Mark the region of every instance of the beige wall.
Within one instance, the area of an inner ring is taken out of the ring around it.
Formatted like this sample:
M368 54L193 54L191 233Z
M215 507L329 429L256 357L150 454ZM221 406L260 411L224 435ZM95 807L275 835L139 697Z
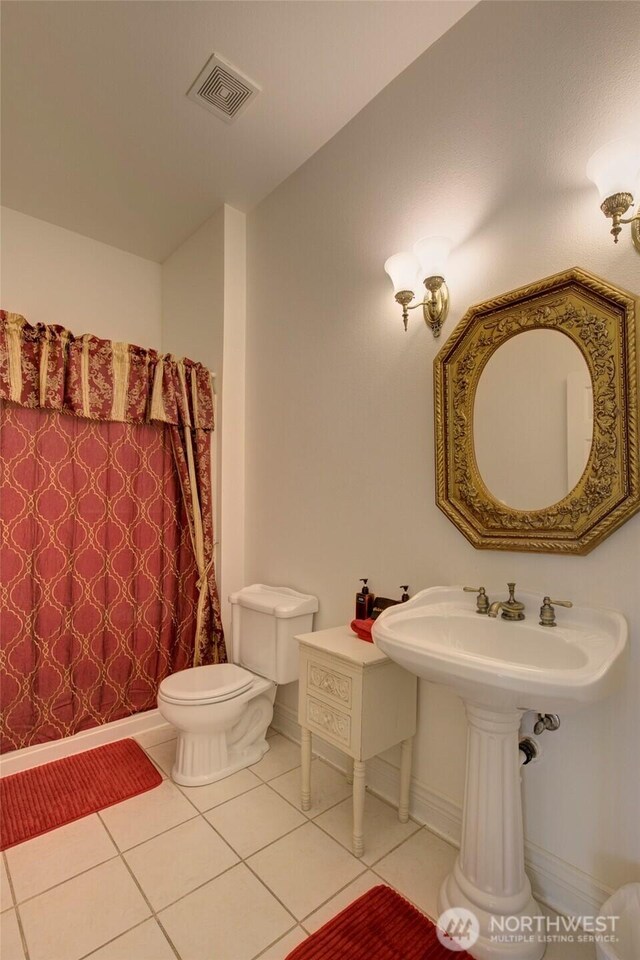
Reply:
M629 288L640 291L640 261L626 233L616 248L610 240L594 187L585 179L585 161L597 146L620 133L637 132L640 121L640 75L636 67L640 9L636 3L481 3L389 86L347 126L250 214L248 240L246 579L291 585L320 596L319 628L349 621L359 577L368 576L375 591L397 597L399 583L410 582L412 593L431 584L486 583L493 597L504 595L508 578L539 593L619 608L631 626L631 663L624 688L614 697L563 721L559 732L542 737L543 761L524 771L526 834L534 849L543 848L545 864L590 896L638 877L640 870L638 735L640 723L640 515L583 559L475 551L434 505L432 359L469 304L576 264ZM441 341L435 341L414 312L406 335L383 266L386 257L427 233L451 235L455 243L448 276L453 308ZM444 690L421 683L419 726L414 772L418 787L459 805L462 798L465 728L461 704ZM284 705L295 706L295 689L280 692Z
M161 348L161 281L159 264L7 208L2 208L1 233L1 308L25 315L28 321L63 325L77 334L91 333L103 338L134 342L144 347Z

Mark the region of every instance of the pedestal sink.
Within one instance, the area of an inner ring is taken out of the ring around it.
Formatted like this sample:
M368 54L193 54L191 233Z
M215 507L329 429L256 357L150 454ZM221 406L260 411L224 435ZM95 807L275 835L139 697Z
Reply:
M459 587L433 587L416 594L409 602L389 608L374 622L373 640L391 659L422 678L451 687L464 700L468 723L467 763L461 846L453 871L442 884L439 903L441 911L454 907L470 909L479 920L480 936L469 952L478 960L502 959L541 960L546 946L534 936L528 941L501 943L494 939L504 917L532 917L540 914L524 869L522 810L520 787L519 728L524 711L567 714L610 694L624 680L627 621L615 611L575 606L570 611L558 610L558 627L538 626L538 612L543 597L518 590L518 599L525 603L526 620L517 622L476 614L473 600ZM504 589L490 592L491 599L503 598Z

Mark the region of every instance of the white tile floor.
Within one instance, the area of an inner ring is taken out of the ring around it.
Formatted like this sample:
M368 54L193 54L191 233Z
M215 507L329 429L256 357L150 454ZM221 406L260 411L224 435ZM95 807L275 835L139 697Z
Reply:
M1 857L1 903L0 960L231 960L282 960L299 942L372 886L386 881L433 918L437 914L436 900L439 884L453 864L455 849L415 823L399 824L395 809L368 794L365 811L365 856L359 861L350 852L351 814L350 787L342 775L319 759L313 761L313 806L302 814L299 801L299 747L279 734L270 737L271 749L257 765L205 788L179 788L168 779L176 741L156 743L145 748L165 777L161 787L6 851ZM593 960L592 946L549 946L545 960Z

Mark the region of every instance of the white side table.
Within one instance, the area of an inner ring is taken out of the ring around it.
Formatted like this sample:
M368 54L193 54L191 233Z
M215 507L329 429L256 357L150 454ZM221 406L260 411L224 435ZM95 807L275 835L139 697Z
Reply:
M311 739L312 733L353 758L353 854L359 857L364 853L363 823L365 788L365 761L397 744L402 744L398 817L402 823L408 820L409 790L411 770L412 742L416 729L417 677L397 665L373 644L358 639L347 625L297 636L300 646L300 674L298 719L301 727L302 777L302 809L309 810L311 802Z

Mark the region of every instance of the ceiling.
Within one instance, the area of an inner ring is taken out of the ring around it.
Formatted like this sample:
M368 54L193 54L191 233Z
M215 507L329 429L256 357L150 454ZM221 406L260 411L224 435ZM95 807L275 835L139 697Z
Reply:
M2 5L2 202L9 207L160 262L224 202L248 211L323 145L370 100L475 4L469 0L451 2L388 0L309 0L256 0L178 0L147 2L17 0ZM259 83L263 92L232 125L225 123L185 97L189 86L214 51Z

